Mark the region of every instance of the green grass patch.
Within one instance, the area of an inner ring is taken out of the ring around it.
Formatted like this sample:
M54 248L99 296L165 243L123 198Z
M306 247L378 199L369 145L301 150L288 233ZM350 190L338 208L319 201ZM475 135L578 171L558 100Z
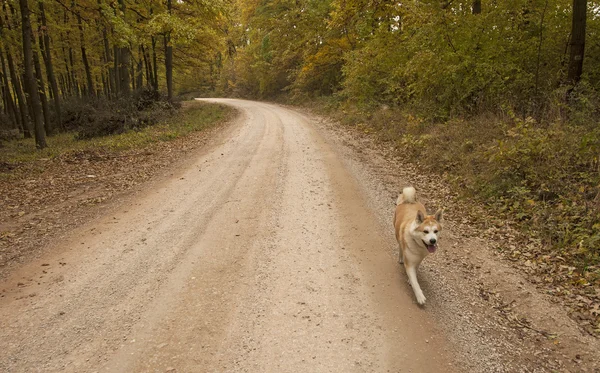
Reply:
M58 134L48 138L48 147L42 150L36 150L34 139L19 139L4 143L0 149L0 163L9 164L19 164L47 158L51 159L70 152L88 151L118 152L138 148L143 148L151 144L162 141L170 141L188 135L193 132L204 130L218 124L231 115L232 109L224 105L203 103L198 101L187 102L179 112L155 125L119 134L83 140L76 140L76 133L70 132Z

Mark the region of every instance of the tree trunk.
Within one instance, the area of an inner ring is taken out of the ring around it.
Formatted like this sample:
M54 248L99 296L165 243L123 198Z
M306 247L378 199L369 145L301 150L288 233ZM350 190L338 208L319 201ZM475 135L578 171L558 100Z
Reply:
M147 56L147 52L143 45L141 45L141 49L143 57L144 64L146 76L146 83L147 87L151 87L152 85L153 80L151 74L152 69L149 65L149 59Z
M44 81L39 58L38 52L34 50L33 53L33 59L35 71L35 74L37 78L37 86L42 108L43 119L45 132L48 135L50 135L52 131L52 124L50 120L50 116ZM32 41L34 40L33 33L31 36Z
M173 94L172 79L172 48L170 45L170 33L166 33L164 37L165 57L165 72L166 76L167 94L168 101L172 101Z
M73 95L73 85L71 77L72 77L70 72L69 65L66 52L64 48L63 49L63 59L65 67L66 74L66 78L64 79L65 83L65 87L64 94L65 98Z
M154 79L153 83L153 87L155 91L158 91L159 86L158 85L158 67L157 62L156 45L156 41L155 37L151 37L152 47L152 55L153 75L153 79Z
M113 70L114 68L115 86L115 93L120 95L121 94L120 81L120 71L119 67L120 59L120 48L118 48L115 44L114 49L114 63Z
M9 71L10 79L12 83L13 89L17 102L20 114L20 123L23 134L25 138L32 138L32 130L27 113L27 106L21 86L18 78L18 74L13 61L10 46L11 45L7 44L5 46L7 63ZM0 17L0 36L2 36L2 31L5 26L2 17ZM3 10L7 13L6 3L3 3ZM10 23L6 25L7 30L11 30ZM9 21L8 14L5 14L7 22ZM2 51L0 48L0 54Z
M136 87L138 91L142 90L143 84L143 54L142 56L143 51L141 45L138 49L138 56L136 70Z
M16 128L19 128L20 123L20 119L18 111L16 109L14 101L11 94L6 65L2 49L0 49L0 58L2 73L2 88L6 105L6 111L9 117Z
M165 48L165 65L166 73L167 95L168 101L172 101L173 97L173 86L172 82L173 64L173 54L171 40L171 36L170 31L165 34L164 40ZM169 14L171 14L172 4L172 0L167 0L167 9Z
M76 15L78 27L80 35L80 45L82 60L84 67L86 76L87 88L87 95L90 97L95 97L95 90L89 62L87 57L87 53L81 17L78 11ZM75 1L72 1L72 8L75 9Z
M68 97L68 88L64 74L60 74L59 77L59 81L61 89L62 94L62 98L65 99Z
M68 53L69 61L71 76L70 78L72 86L73 92L72 92L76 97L80 97L79 85L75 71L74 64L73 52L69 42ZM67 31L67 40L69 40L69 34Z
M481 14L482 9L481 6L481 0L475 0L473 1L472 10L472 14Z
M119 84L122 95L126 97L130 95L131 91L130 83L130 70L129 72L130 64L130 51L128 47L121 47L119 51L120 62L119 71L119 77L120 81Z
M17 74L11 54L7 46L6 54L11 80L21 115L21 120L22 124L23 134L25 138L31 138L32 136L33 129L27 113L28 112L27 105L25 98L24 93L21 86L20 80Z
M131 84L130 73L129 69L131 61L130 60L130 51L128 46L119 48L119 75L120 83L119 81L120 91L123 96L129 96L131 91L130 84ZM125 20L126 6L124 0L118 0L119 6Z
M104 53L105 63L107 67L108 71L108 75L107 79L108 83L108 92L107 96L109 97L114 94L116 90L115 85L115 78L114 67L112 67L112 57L110 51L109 42L106 29L102 30L104 49Z
M57 119L58 128L62 128L62 114L59 91L52 60L52 54L50 48L50 40L47 27L47 23L43 1L39 1L38 3L40 11L41 22L43 29L43 38L40 34L40 46L42 49L42 53L51 90Z
M34 74L32 63L33 58L32 47L32 32L30 20L30 13L27 0L19 0L20 10L21 8L23 47L23 59L25 70L25 83L29 98L33 111L34 127L35 139L37 148L40 149L47 147L43 123L42 113L42 109L36 85L36 80Z
M581 77L583 65L585 45L585 41L587 8L587 0L573 0L572 25L570 48L570 54L567 79L567 83L573 86L577 84Z
M134 57L132 56L134 55L130 55L130 62L131 81L132 89L135 93L138 89L137 84L136 63Z

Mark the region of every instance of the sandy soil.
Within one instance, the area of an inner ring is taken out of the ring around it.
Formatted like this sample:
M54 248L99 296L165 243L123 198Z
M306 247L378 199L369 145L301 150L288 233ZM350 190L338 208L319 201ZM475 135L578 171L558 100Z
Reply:
M476 237L463 238L461 219L450 215L438 253L424 263L419 279L429 303L423 308L417 306L403 269L398 266L391 222L395 192L403 185L414 184L432 206L445 204L443 187L438 191L414 169L391 162L373 144L355 138L312 115L276 105L239 100L213 100L236 106L241 116L210 143L163 178L148 185L145 192L122 201L101 218L75 230L68 237L45 249L46 254L17 270L1 284L4 297L0 298L0 372L429 372L598 371L598 341L580 333L563 311L521 280L520 275L496 259ZM508 294L515 299L502 308Z

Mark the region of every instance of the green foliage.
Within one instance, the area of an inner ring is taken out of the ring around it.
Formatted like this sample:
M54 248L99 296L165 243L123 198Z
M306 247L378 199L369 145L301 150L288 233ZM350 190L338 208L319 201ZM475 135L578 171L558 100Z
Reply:
M600 34L600 15L596 5L588 5L587 41L583 79L574 87L565 85L571 27L572 2L568 0L515 0L483 2L482 13L472 14L472 0L396 2L376 2L368 0L257 0L236 4L227 41L228 45L220 86L223 93L255 97L268 97L285 93L301 99L325 95L330 105L339 107L342 122L357 125L364 132L375 131L396 144L410 158L455 181L466 195L477 198L508 218L521 221L523 229L538 232L555 248L576 254L580 263L599 261L600 224L599 175L600 134L597 117L600 106L600 44L595 42Z

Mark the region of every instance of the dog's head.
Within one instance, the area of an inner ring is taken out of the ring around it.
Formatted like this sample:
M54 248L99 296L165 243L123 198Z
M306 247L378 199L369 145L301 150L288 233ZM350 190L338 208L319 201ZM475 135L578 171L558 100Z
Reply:
M414 230L411 232L414 238L418 241L420 240L426 247L429 253L432 253L436 251L439 238L442 228L441 222L442 218L442 210L440 209L433 215L425 215L422 211L418 211L415 221L416 226Z

